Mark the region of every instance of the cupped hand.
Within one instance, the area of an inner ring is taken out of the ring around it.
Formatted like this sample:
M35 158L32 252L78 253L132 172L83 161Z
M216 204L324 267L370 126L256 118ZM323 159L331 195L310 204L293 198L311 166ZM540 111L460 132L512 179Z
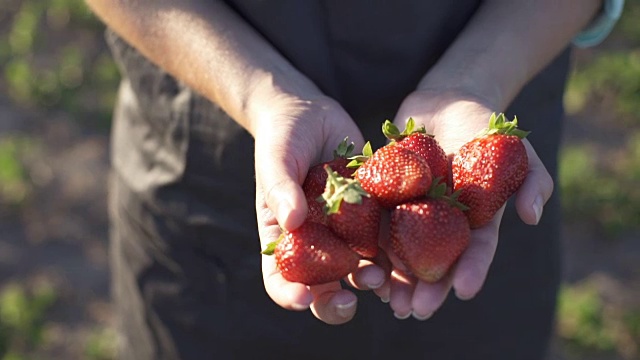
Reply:
M390 250L388 246L384 246L394 267L389 281L375 291L384 300L390 299L390 305L396 317L403 319L411 316L424 321L440 308L452 288L459 299L466 300L473 298L482 288L495 253L498 242L500 224L504 210L504 205L494 217L490 223L481 228L472 231L469 246L460 257L456 265L445 278L436 283L428 283L411 276ZM458 91L431 89L422 89L409 95L402 104L394 121L399 128L403 128L408 118L412 117L418 124L424 124L427 132L434 135L447 154L452 155L464 144L486 127L491 114L501 111L488 101L472 94ZM549 174L529 142L525 138L524 143L526 148L529 162L529 170L524 183L515 195L515 205L520 218L527 224L536 225L540 219L543 207L553 191L553 182Z
M252 132L255 139L256 206L260 240L263 248L278 238L282 229L293 230L303 223L307 214L307 204L301 186L311 165L332 159L333 151L346 136L360 149L363 144L362 135L355 124L337 102L324 96L302 98L295 96L279 94L263 99L253 121ZM272 300L283 308L291 310L303 310L310 309L317 318L329 324L339 324L347 322L356 314L357 297L351 290L343 289L339 281L317 286L307 286L303 284L290 282L283 278L276 267L275 256L262 256L262 269L265 288ZM361 261L359 269L345 279L355 287L363 290L377 287L384 282L385 273L381 268L368 261Z

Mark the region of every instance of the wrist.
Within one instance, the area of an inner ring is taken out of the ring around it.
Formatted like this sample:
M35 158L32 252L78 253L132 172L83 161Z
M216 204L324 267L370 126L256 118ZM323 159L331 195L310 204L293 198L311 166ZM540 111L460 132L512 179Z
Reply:
M494 80L491 75L485 72L475 70L472 64L463 64L459 63L447 64L440 63L422 78L415 91L422 92L434 92L446 94L445 98L455 98L464 101L476 102L485 106L495 111L501 112L505 110L508 105L508 101L504 88L500 86L500 83Z
M292 109L293 104L299 104L314 101L314 102L325 97L319 89L312 82L302 75L297 73L293 76L286 77L281 74L270 72L260 72L253 75L251 81L251 86L248 87L245 100L243 102L243 115L245 119L246 128L251 135L255 137L256 133L260 130L261 126L270 126L274 118L280 116L292 115L285 112Z

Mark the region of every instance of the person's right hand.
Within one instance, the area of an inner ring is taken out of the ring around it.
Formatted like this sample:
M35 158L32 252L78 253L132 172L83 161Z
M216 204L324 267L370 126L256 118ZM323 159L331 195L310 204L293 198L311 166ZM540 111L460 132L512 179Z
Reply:
M375 291L382 299L390 299L389 303L396 317L403 319L411 316L420 320L426 320L441 307L452 289L460 300L471 300L482 289L498 245L500 225L505 205L494 216L492 221L480 228L472 230L469 244L447 276L435 283L429 283L418 279L410 273L391 249L388 238L380 244L387 252L394 266L389 282ZM415 91L406 98L396 115L395 124L403 129L408 118L412 117L417 123L425 126L427 133L434 135L438 142L449 156L453 156L463 145L485 128L492 113L500 110L497 106L470 91L452 90L436 88L424 88ZM530 225L535 225L539 222L543 207L553 191L553 181L544 165L529 142L523 139L529 162L526 180L514 195L516 209L522 221Z
M253 104L252 132L255 139L256 202L257 219L262 248L279 237L282 229L293 230L303 223L307 214L307 204L301 186L311 165L333 158L333 151L346 136L360 149L363 144L362 136L356 125L337 102L325 96L302 97L279 93L275 95L258 95L258 105ZM338 281L332 283L310 287L303 284L290 282L283 278L276 267L275 256L262 256L263 279L267 293L275 303L288 310L305 310L310 307L315 317L329 324L341 324L351 320L356 310L357 299L354 293L341 287ZM381 268L366 261L361 261L359 270L346 279L352 286L363 290L376 288L384 283L385 273Z

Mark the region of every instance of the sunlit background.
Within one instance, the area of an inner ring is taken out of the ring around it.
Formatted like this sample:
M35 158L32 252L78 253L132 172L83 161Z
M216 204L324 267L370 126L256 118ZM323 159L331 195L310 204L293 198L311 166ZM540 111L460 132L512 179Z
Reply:
M109 283L107 254L106 179L108 174L110 113L119 76L103 41L103 27L79 0L0 0L0 359L113 359L116 340L108 290ZM569 115L561 159L561 177L558 186L564 205L565 220L563 243L566 251L563 288L559 299L557 333L550 359L625 359L640 359L640 0L627 0L624 16L612 35L599 47L576 51L565 103Z

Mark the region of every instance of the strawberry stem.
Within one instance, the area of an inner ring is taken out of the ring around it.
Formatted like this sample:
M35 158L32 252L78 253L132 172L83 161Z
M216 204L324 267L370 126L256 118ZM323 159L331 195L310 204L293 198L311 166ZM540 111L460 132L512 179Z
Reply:
M264 250L261 251L261 254L270 256L274 254L276 246L284 237L284 233L282 233L278 238L278 239L267 244L267 245Z
M352 154L353 151L356 145L352 142L348 143L348 136L344 138L344 139L333 152L334 156L334 158L349 158Z
M401 133L396 125L389 120L385 121L382 126L382 131L386 138L392 141L400 141L410 135L414 133L425 133L426 135L426 130L424 126L420 126L419 128L415 129L415 120L410 117L407 121L405 128Z
M442 177L437 177L433 182L428 192L427 197L434 199L440 199L445 201L452 206L456 207L463 211L470 209L465 205L457 200L460 194L459 190L448 196L446 194L447 190L447 186L443 181L441 183Z
M433 180L430 189L429 189L427 194L429 197L436 198L440 198L446 195L447 187L446 183L442 182L443 178L444 177L438 177L434 179Z
M370 196L360 185L357 180L345 178L339 175L337 172L333 171L329 165L325 165L324 168L328 175L325 191L318 200L324 201L325 203L324 210L327 215L333 214L338 212L343 200L351 204L361 204L363 196L369 197Z
M504 113L497 114L493 113L489 120L489 127L481 132L480 136L499 134L504 135L511 135L516 136L522 139L526 137L530 132L522 130L518 128L518 121L516 115L512 121L507 121Z
M370 142L368 142L364 145L363 150L361 155L356 155L347 159L351 160L346 166L349 168L357 168L361 166L363 164L373 155L373 151Z

